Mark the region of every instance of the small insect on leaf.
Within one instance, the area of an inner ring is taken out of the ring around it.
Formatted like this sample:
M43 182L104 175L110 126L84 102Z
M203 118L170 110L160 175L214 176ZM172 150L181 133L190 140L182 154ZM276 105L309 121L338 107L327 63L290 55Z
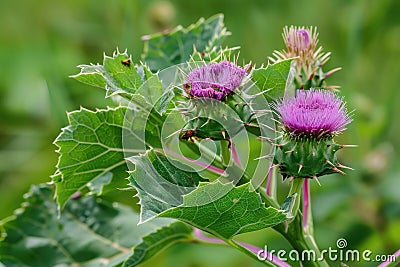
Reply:
M131 61L128 57L128 59L122 60L121 61L122 64L129 67L131 65Z
M181 139L186 140L187 140L192 137L193 137L193 136L195 132L194 130L189 130L185 131L181 136Z

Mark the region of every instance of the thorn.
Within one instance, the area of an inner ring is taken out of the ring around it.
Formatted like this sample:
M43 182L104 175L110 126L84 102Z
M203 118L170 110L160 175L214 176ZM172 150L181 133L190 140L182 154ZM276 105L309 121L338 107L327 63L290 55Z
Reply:
M343 165L339 163L335 165L337 166L335 167L342 168L351 170L355 170L353 168Z
M226 131L224 130L222 130L221 133L224 139L226 139Z
M276 167L280 167L282 165L280 164L273 164L269 167L269 171L274 168Z
M253 127L260 128L259 125L257 125L253 123L245 123L244 126L249 127Z
M289 179L289 183L294 182L292 181L296 178L294 176L290 176Z
M334 69L333 69L329 71L325 74L324 79L325 79L334 73L341 70L343 68L339 67Z
M325 86L325 89L334 91L338 91L339 90L336 90L341 88L341 86L337 86L331 85L333 86Z
M168 139L177 134L183 131L183 130L180 129L176 131L167 136L166 139Z
M257 158L253 159L255 160L266 159L272 159L274 156L270 154L262 156L261 156Z
M346 173L342 171L335 167L331 168L331 170L333 170L335 172L339 173L343 175L347 174Z
M238 118L234 118L232 119L240 123L244 123L243 120L242 120Z
M262 123L259 123L259 125L268 129L274 132L277 131L272 127Z
M340 147L339 145L340 149L345 148L355 148L359 146L357 145L340 145Z
M288 153L293 154L294 152L294 150L289 150L291 151L287 151L284 153ZM282 145L281 146L282 148Z
M316 156L314 155L316 154L314 150L311 150L310 153L312 156Z
M274 139L275 140L274 138L271 138L260 136L255 139L262 141L266 141L271 144L273 144Z
M321 131L317 137L317 139L319 139L324 136L324 135L328 133L328 131Z
M210 123L211 120L209 119L201 125L200 128L204 127L206 124Z
M301 169L302 171L303 166L304 165L300 164L299 165L298 173L300 173Z
M310 82L311 81L315 75L316 71L316 68L311 74L309 77Z
M316 181L319 186L321 186L321 184L318 178L316 178L318 177L314 175L312 178L313 179Z
M278 148L282 148L283 146L284 145L272 143L272 145L278 147Z
M333 167L336 167L336 165L335 165L327 159L325 159L325 163L326 162Z
M257 113L269 113L273 112L269 109L265 109L263 110L255 110L252 112Z

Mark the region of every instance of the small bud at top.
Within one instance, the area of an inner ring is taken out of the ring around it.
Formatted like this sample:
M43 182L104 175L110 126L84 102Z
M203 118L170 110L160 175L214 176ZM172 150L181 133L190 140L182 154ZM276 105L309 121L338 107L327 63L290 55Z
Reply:
M230 94L241 84L242 80L246 75L246 71L233 63L226 61L221 61L221 62L203 66L195 69L190 72L184 84L185 91L190 95L196 97L205 97L220 100Z
M309 90L298 90L295 97L285 99L276 105L279 116L287 132L292 135L297 136L306 136L318 138L335 135L345 130L345 126L351 122L352 120L348 114L344 102L340 98L330 91L311 89Z
M309 49L311 44L310 40L309 31L304 29L300 29L296 30L292 28L291 28L288 33L287 39L286 42L288 47L293 50L297 49L298 50L305 51Z
M286 55L288 58L293 57L299 57L300 65L309 64L313 65L315 60L314 56L315 49L317 45L318 41L318 34L315 28L312 27L308 28L292 26L290 28L286 27L284 29L283 36L287 49Z

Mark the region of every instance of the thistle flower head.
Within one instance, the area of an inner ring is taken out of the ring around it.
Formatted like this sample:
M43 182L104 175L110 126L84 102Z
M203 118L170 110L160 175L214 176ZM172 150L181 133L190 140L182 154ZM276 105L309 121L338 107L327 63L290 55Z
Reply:
M311 89L309 90L298 90L295 97L285 99L276 105L277 111L286 131L293 136L305 136L319 138L330 136L333 136L345 130L346 125L352 121L345 107L345 103L340 98L330 91Z
M284 29L283 36L287 49L288 54L292 57L299 57L299 61L312 60L314 55L314 51L317 45L318 41L318 34L315 28L311 27L307 29L303 27L299 27L291 26L290 28L286 27Z
M185 92L194 97L205 97L220 100L230 94L241 84L242 80L246 75L246 71L233 63L228 61L221 61L221 62L203 66L194 69L189 73L184 85Z
M330 53L323 52L322 47L318 45L318 33L316 27L304 27L292 26L288 27L286 26L283 30L282 36L286 46L286 50L276 51L272 52L274 57L269 57L269 59L273 64L287 59L294 58L294 66L296 71L295 80L296 88L303 89L308 89L312 87L322 87L329 88L323 84L325 79L332 74L341 68L337 68L325 73L322 69L324 65L330 58ZM338 86L329 86L333 89L338 88Z

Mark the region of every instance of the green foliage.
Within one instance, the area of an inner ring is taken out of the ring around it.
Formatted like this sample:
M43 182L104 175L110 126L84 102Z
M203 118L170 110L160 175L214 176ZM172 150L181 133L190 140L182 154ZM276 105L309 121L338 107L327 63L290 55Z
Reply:
M144 222L173 207L179 206L183 201L183 195L187 194L194 190L200 181L205 181L198 173L185 171L176 166L183 166L177 161L170 161L166 156L161 153L150 149L146 154L128 159L135 164L135 171L132 172L129 180L137 191L140 199L141 211L141 222Z
M95 197L78 197L68 202L60 216L58 218L57 205L53 199L53 188L46 185L32 186L30 191L25 197L25 201L15 215L1 222L4 240L0 242L0 262L6 266L50 266L77 266L84 267L105 266L116 266L130 257L129 262L136 258L136 263L145 261L148 257L176 242L188 239L191 233L191 228L178 222L172 223L168 220L153 220L152 223L135 226L139 219L137 214L129 207L115 203L111 203ZM162 246L147 247L149 240L157 240L162 242Z
M115 94L130 95L136 92L138 88L142 85L146 77L140 76L138 68L132 62L131 58L125 50L124 54L117 51L110 57L105 55L104 58L103 65L98 64L84 65L80 65L78 66L81 70L79 74L72 76L74 78L79 81L96 87L105 88L107 92L107 97Z
M265 91L265 95L268 101L282 97L283 97L287 85L292 83L291 79L294 77L290 77L289 73L292 59L287 59L274 64L270 64L264 68L255 69L253 72L253 79L258 87L263 91Z
M175 243L180 242L189 241L193 232L193 228L183 223L179 222L175 222L143 237L143 242L141 243L133 249L133 254L125 261L123 266L126 267L135 266L139 264L144 262L159 252L163 250L167 247Z
M183 28L180 26L168 33L161 33L145 36L145 44L143 56L143 60L148 64L151 70L155 72L162 69L185 62L189 60L194 51L202 52L206 52L215 47L218 47L229 33L225 29L223 21L223 15L216 15L206 20L200 19L197 23L192 25L187 28Z
M243 233L264 229L283 222L288 219L285 211L265 206L258 193L255 192L250 183L235 187L231 184L223 184L217 181L212 183L203 183L195 190L183 197L183 204L177 207L166 211L160 214L161 217L166 217L175 218L191 224L198 228L213 234L224 239L230 239L236 235Z
M57 151L60 155L56 173L53 177L53 181L56 182L56 192L57 200L60 206L64 206L67 200L75 193L96 182L97 179L104 180L105 175L112 175L112 183L107 187L115 189L126 185L127 169L124 157L146 151L146 145L151 145L156 147L160 146L157 132L158 126L151 118L141 116L142 113L133 111L123 107L104 109L95 112L83 109L68 114L70 125L64 129L54 142L59 149ZM124 144L127 146L125 150L123 148L123 135L128 141ZM131 119L129 123L125 123L125 115ZM148 132L147 139L143 132ZM101 190L96 189L97 193L101 193ZM147 125L145 130L143 125Z
M66 127L54 142L58 147L58 152L60 155L56 173L53 177L53 181L56 182L56 190L57 200L60 206L64 206L67 200L74 194L82 190L90 183L107 175L111 174L114 181L119 185L118 180L125 178L127 169L122 148L122 130L126 108L121 108L102 110L95 112L83 109L68 114L70 126Z

